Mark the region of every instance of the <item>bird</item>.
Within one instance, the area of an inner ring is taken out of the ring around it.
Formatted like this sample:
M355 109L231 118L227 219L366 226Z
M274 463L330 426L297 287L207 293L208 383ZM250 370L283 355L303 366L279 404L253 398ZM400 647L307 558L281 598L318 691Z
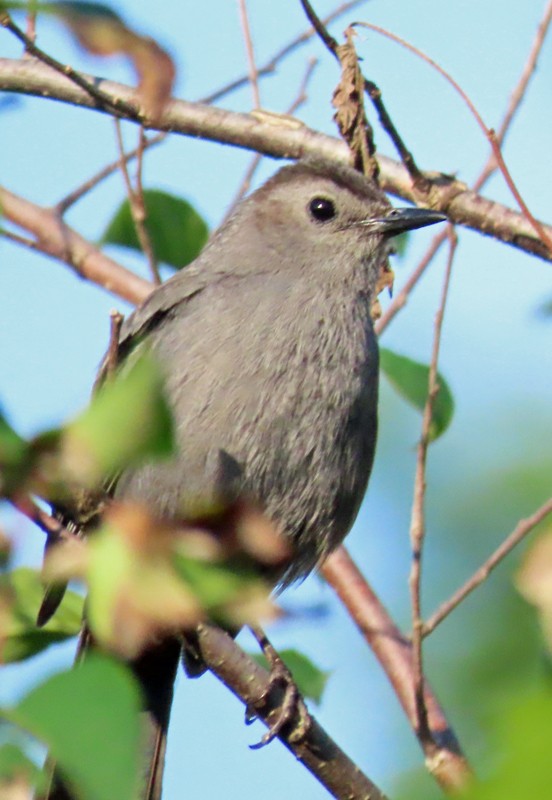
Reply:
M123 363L136 350L147 346L161 366L175 427L176 454L168 460L147 462L122 472L112 493L116 499L144 503L156 517L174 519L194 517L198 510L245 496L257 502L290 545L289 559L271 581L281 589L309 575L343 541L355 520L370 478L377 436L378 348L372 318L378 278L387 263L394 235L445 220L445 215L431 209L393 207L380 187L347 164L308 157L280 168L265 184L239 203L225 223L214 233L197 259L154 290L122 325L118 352ZM147 781L147 800L159 797L163 747L158 744L166 732L180 645L165 641L156 652L145 652L134 666L145 692L146 704L157 720L157 761Z

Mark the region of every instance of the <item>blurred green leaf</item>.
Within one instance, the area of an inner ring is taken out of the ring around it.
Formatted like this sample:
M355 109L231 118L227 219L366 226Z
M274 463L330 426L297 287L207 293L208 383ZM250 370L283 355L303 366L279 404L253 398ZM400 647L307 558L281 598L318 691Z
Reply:
M385 348L380 348L380 364L382 370L398 393L416 408L423 412L427 398L429 378L429 367ZM434 440L444 433L450 424L454 411L454 402L452 394L446 381L440 373L437 374L439 390L434 403L432 423L430 429L430 439Z
M550 754L552 738L552 694L549 686L540 691L521 696L515 703L501 712L494 721L494 743L497 751L495 755L496 770L493 775L477 784L461 796L466 800L525 800L532 798L543 800L550 797L552 793L552 775Z
M0 409L0 495L9 495L23 478L29 466L29 444L13 429Z
M187 265L199 255L208 238L208 229L206 223L187 201L159 190L145 190L144 198L147 215L146 224L156 259L179 269ZM119 208L107 228L102 238L103 243L117 244L141 251L141 247L136 232L127 198Z
M329 671L324 671L319 668L306 656L300 652L294 649L287 649L278 652L282 659L291 672L294 680L301 694L305 697L312 700L317 704L321 703L322 696L328 680L331 674ZM268 662L263 654L252 654L252 658L260 665L270 670Z
M396 256L401 259L405 256L406 252L410 239L410 233L411 232L407 231L394 237L393 238L393 251Z
M178 553L174 558L175 570L209 617L223 625L240 627L248 622L272 616L274 610L269 600L270 588L253 563L249 565L232 558L220 563L208 560L194 559Z
M0 409L0 467L7 465L17 464L27 455L28 446L27 442L13 429Z
M42 775L41 771L26 755L19 747L14 744L8 743L0 746L0 797L11 797L8 793L9 789L9 785L11 781L21 781L29 786L36 786L40 781ZM6 785L6 795L2 794ZM14 794L14 797L19 796Z
M77 635L81 626L83 610L83 598L78 594L67 591L54 617L41 629L36 628L36 619L44 591L44 586L39 572L28 568L20 568L4 574L0 582L0 600L2 604L2 627L0 639L0 663L10 663L20 661L32 656L53 644Z
M52 13L58 15L62 18L71 20L74 13L85 18L88 17L93 20L98 18L121 23L121 18L107 5L102 3L92 2L80 2L77 0L56 0L55 3L40 4Z
M83 554L88 589L87 610L90 625L97 639L114 651L126 657L135 657L147 643L164 633L197 624L202 612L188 588L179 579L170 560L173 534L164 530L161 523L148 515L146 510L140 507L121 504L111 509L102 526L87 543L87 553Z
M88 408L65 429L61 446L64 463L63 473L73 477L85 486L96 486L100 481L122 469L143 461L147 457L165 457L173 452L173 429L172 416L165 397L161 372L155 360L147 353L143 353L130 364L125 365L115 379L104 383Z
M110 797L119 800L135 800L137 785L141 731L139 723L140 695L130 670L108 658L94 655L88 657L79 667L56 675L34 689L15 707L4 711L4 716L36 737L46 745L67 779L78 788L78 796L84 800L105 800Z

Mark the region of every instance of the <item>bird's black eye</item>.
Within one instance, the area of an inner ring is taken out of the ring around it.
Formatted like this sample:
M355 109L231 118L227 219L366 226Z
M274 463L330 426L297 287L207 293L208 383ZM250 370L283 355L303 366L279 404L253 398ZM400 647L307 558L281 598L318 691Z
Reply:
M309 210L312 217L319 222L326 222L336 216L336 210L333 201L324 197L314 197L309 204Z

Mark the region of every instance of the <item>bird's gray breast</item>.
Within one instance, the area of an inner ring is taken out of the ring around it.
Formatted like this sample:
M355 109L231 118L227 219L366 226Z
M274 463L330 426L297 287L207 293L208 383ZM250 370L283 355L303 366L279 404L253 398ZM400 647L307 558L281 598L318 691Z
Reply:
M346 298L302 280L290 281L281 276L256 275L240 278L229 276L176 308L150 336L152 346L163 364L176 425L179 456L174 461L149 465L122 477L117 493L140 498L159 512L171 515L192 513L241 490L258 500L295 543L298 554L285 582L305 574L345 536L356 515L369 476L376 434L377 378L377 349L365 296L357 292Z

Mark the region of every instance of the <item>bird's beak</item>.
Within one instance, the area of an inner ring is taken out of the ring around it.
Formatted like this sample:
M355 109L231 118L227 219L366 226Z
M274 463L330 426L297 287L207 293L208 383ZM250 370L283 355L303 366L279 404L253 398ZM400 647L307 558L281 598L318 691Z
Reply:
M407 231L423 227L447 220L447 217L443 213L428 209L415 208L392 208L384 217L363 220L360 224L366 227L372 232L381 234L390 237L400 234Z

